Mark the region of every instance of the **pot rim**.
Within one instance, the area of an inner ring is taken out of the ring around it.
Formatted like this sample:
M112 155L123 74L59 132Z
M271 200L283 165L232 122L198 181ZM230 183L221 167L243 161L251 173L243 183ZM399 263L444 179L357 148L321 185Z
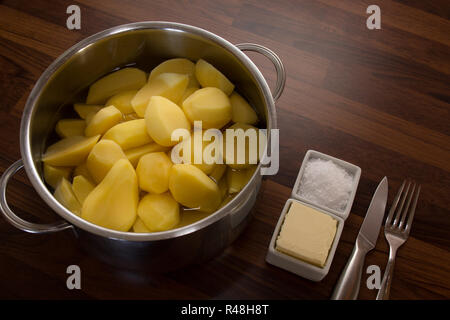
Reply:
M260 71L247 55L230 42L211 32L198 27L180 23L161 21L146 21L121 25L101 31L82 40L67 50L54 61L44 72L40 77L33 88L25 104L20 127L20 146L21 154L27 176L40 197L62 218L73 225L88 232L112 239L134 241L150 241L170 239L186 235L192 233L218 221L233 211L237 211L245 196L253 186L252 182L256 179L261 167L261 161L247 185L226 205L207 217L195 223L184 227L161 232L146 233L123 232L102 227L89 222L74 214L56 201L41 179L34 164L31 153L30 124L36 105L36 101L46 84L56 71L61 67L74 55L88 46L98 41L114 35L141 30L152 29L159 29L190 33L207 39L217 44L234 55L247 69L255 79L263 94L267 105L267 128L273 129L277 127L276 118L275 103L268 85Z

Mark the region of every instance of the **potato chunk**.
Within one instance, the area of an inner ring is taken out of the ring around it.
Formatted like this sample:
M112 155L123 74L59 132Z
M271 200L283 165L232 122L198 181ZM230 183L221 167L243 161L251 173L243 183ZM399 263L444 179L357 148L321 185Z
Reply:
M86 165L91 175L96 183L100 183L107 174L108 172L118 160L123 159L127 159L124 153L118 144L111 140L102 140L93 147L87 158Z
M71 167L62 167L52 166L46 163L45 162L43 166L44 172L44 179L47 183L48 184L55 189L59 183L62 178L69 179L72 169Z
M153 96L150 100L145 115L145 119L147 127L147 132L154 141L163 146L174 146L178 141L172 141L171 136L173 131L180 128L188 130L190 129L190 123L181 109L174 103L166 98L158 96Z
M76 136L65 138L48 147L42 159L43 162L54 166L76 166L80 164L84 161L91 150L100 138L100 134L92 137Z
M127 231L131 228L135 221L137 216L137 207L139 199L139 195L138 184L136 174L134 169L128 160L122 159L115 163L101 183L94 188L88 195L83 204L81 217L86 220L102 227L120 231Z
M166 192L168 189L169 177L170 169L173 164L169 157L163 152L152 152L154 153L149 153L141 157L137 166L136 171L138 177L139 187L143 190L152 193L160 194Z
M91 183L88 179L81 175L77 176L75 176L72 183L72 188L75 195L80 204L82 205L89 194L95 187L95 185Z
M174 73L185 74L189 76L188 87L197 87L199 86L198 82L195 77L195 64L191 61L187 59L183 58L173 58L175 59L170 59L163 62L154 68L151 72L149 76L149 81L150 81L159 75L163 73Z
M144 119L139 119L135 120L132 120L118 124L109 129L104 135L102 139L106 139L115 141L124 150L130 149L151 143L153 141L149 135L147 131L146 122Z
M169 178L169 189L176 201L189 208L197 208L202 211L207 212L212 212L217 209L221 201L221 196L220 191L216 183L212 180L202 171L193 165L189 164L176 164L172 166Z
M53 195L57 201L65 207L76 215L80 215L81 211L81 206L74 193L72 187L70 183L66 178L62 178L59 183Z
M77 103L73 105L76 112L82 119L86 119L88 115L92 113L94 114L104 107L103 105L90 105L81 103Z
M143 155L153 152L158 152L160 151L165 152L169 150L169 148L168 147L164 147L155 143L151 143L149 144L135 148L126 150L125 153L126 156L133 166L136 167L138 163L138 162Z
M139 203L138 210L138 215L148 229L152 232L164 231L174 228L179 222L180 218L179 209L179 205L169 193L165 193L163 194L149 194L143 197Z
M86 102L88 104L104 104L110 97L123 91L139 89L146 84L147 77L145 72L136 68L125 68L111 73L96 81L90 86Z
M55 129L56 133L62 138L66 138L72 136L80 136L84 135L85 127L86 127L86 123L84 120L80 119L62 119L57 122Z
M134 110L140 117L144 117L151 97L156 96L161 96L166 98L175 103L179 102L188 84L188 76L184 74L170 73L162 73L151 80L143 87L140 89L131 102Z
M108 106L113 105L123 114L126 115L132 113L134 113L134 109L132 108L131 101L134 97L138 91L139 90L126 90L128 91L123 91L115 95L108 99L104 106Z
M218 88L223 91L226 95L230 95L234 89L234 85L229 81L225 75L224 75L217 69L214 66L202 59L201 59L196 62L195 74L198 81L202 87L214 87Z
M230 100L232 109L232 122L239 123L237 122L253 125L258 122L258 117L255 111L244 98L234 91L230 96Z
M187 117L192 123L195 121L202 121L202 125L203 129L216 128L220 129L232 119L232 110L229 98L219 89L212 87L203 88L196 91L192 94L183 102L182 107Z
M122 119L122 114L115 106L109 106L102 109L95 114L89 121L84 132L87 137L105 133L107 130L119 123Z
M94 179L90 173L88 168L87 167L86 162L83 162L83 163L75 167L73 174L73 177L81 175L82 176L92 183L95 183Z

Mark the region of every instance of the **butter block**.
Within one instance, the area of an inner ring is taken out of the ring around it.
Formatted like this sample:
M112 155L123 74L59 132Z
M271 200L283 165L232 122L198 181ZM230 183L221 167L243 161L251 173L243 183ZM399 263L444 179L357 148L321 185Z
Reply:
M337 220L328 215L309 207L294 201L291 205L287 213L276 242L276 250L302 260L309 263L320 267L324 267L337 230Z

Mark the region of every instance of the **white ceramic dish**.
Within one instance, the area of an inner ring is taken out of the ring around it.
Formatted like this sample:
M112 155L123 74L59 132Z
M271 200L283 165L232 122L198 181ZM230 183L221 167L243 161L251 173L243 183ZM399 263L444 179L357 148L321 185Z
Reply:
M342 160L330 156L313 150L308 150L305 156L294 186L290 199L288 199L282 211L272 236L268 251L266 258L267 262L274 265L313 281L321 281L328 273L334 257L335 252L341 236L345 221L349 214L354 201L355 196L361 173L361 169L359 167ZM338 223L336 233L324 267L319 267L276 250L275 245L282 226L284 222L284 218L289 209L292 202L295 201L315 209L334 218ZM318 205L299 196L298 191L300 186L301 180L306 164L312 158L318 158L326 160L331 160L340 166L346 169L348 173L353 174L353 187L345 210L341 211L333 210L324 206Z

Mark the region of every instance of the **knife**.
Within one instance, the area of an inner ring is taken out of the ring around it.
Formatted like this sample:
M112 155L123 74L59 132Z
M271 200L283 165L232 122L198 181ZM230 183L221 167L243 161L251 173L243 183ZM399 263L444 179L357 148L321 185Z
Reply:
M384 215L387 201L388 191L388 184L387 177L384 177L378 186L373 196L364 220L361 227L352 253L344 269L341 274L331 298L334 300L355 300L358 296L364 261L366 254L375 247Z

